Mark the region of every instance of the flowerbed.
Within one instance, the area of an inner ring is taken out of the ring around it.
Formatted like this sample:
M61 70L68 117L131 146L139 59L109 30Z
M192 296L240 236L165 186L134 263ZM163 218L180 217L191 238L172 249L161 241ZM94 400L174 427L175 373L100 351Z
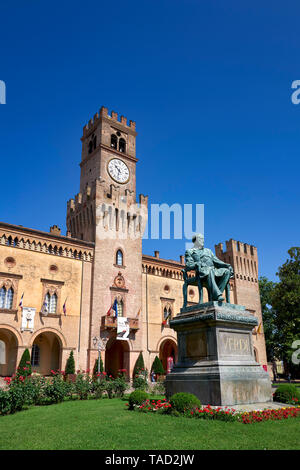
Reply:
M271 420L280 420L287 419L293 417L300 417L300 407L286 407L288 408L272 409L268 409L260 411L255 411L243 413L240 416L240 420L245 424L250 424L258 422L266 421Z
M259 411L243 412L239 412L233 408L225 407L213 407L209 405L203 406L191 411L180 413L172 407L171 403L165 399L161 400L151 399L147 399L142 404L136 405L132 408L144 413L151 413L153 412L165 414L169 414L173 416L185 416L189 418L195 419L218 420L230 422L234 421L249 424L272 420L282 420L284 419L300 417L300 407L289 407L277 409L268 409ZM125 406L129 406L128 402Z
M23 409L24 407L32 405L49 405L55 403L59 403L67 399L72 400L76 399L85 400L89 398L101 398L105 392L109 398L116 397L122 397L128 386L125 380L123 370L116 379L110 376L108 378L105 372L91 377L88 371L78 371L74 381L69 380L63 371L55 371L51 370L52 377L45 377L38 375L20 375L20 371L11 378L6 376L5 380L9 390L0 390L0 415L10 414Z

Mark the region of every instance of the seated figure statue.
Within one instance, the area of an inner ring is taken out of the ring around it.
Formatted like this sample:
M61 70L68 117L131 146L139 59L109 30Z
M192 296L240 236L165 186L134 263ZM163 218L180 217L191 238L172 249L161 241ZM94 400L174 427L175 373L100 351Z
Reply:
M232 266L218 259L210 249L204 247L204 236L201 234L197 234L192 239L194 247L186 251L185 256L186 266L183 270L184 276L183 294L184 300L183 308L187 307L187 289L188 285L197 285L199 292L199 304L203 303L203 287L207 288L209 301L224 301L223 295L223 291L226 290L226 302L230 303L230 292L229 279L234 275ZM195 276L189 279L187 272L192 270L195 271Z

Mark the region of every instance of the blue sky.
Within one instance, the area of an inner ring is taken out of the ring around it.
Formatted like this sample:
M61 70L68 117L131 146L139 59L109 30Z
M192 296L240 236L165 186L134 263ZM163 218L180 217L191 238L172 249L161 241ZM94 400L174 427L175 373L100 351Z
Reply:
M0 220L47 231L51 225L58 224L65 231L66 202L79 191L80 161L82 126L104 105L136 121L138 134L137 147L137 192L149 195L149 203L205 204L205 235L208 248L231 238L258 246L260 274L275 280L276 269L287 259L287 250L292 246L299 246L299 198L300 106L291 103L292 81L300 79L299 56L299 1L286 2L171 0L98 2L27 0L1 3L1 56L0 79L5 81L7 89L7 105L0 105L1 205ZM161 257L176 259L184 252L185 242L181 240L146 240L143 252L151 255L154 249L160 250Z

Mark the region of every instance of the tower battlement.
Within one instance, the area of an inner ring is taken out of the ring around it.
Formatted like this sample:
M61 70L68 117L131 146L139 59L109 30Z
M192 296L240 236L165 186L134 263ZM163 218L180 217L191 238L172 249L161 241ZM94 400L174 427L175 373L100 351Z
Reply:
M252 245L231 239L230 240L225 242L226 246L226 248L224 251L224 247L223 243L220 243L216 245L215 246L216 255L219 256L223 255L226 253L237 253L237 254L241 253L245 255L256 256L257 258L257 248L253 245Z
M129 122L129 126L127 122L127 117L121 115L119 120L118 112L112 111L111 112L110 116L107 108L103 106L102 106L99 111L88 122L83 128L83 137L85 137L90 131L94 129L100 119L103 118L111 119L113 121L117 122L121 125L134 131L136 130L136 122L131 120Z
M215 244L215 250L216 256L233 267L236 279L253 282L257 283L258 273L258 263L257 248L253 245L231 239L225 242L226 246L225 250L223 243Z
M134 192L127 189L125 191L116 184L108 184L105 180L98 178L91 186L87 186L83 191L77 194L67 202L67 228L75 238L92 239L95 227L97 217L97 213L110 211L110 213L115 212L117 217L121 210L128 217L142 217L144 220L147 213L148 201L148 197L140 193L138 204L136 201Z

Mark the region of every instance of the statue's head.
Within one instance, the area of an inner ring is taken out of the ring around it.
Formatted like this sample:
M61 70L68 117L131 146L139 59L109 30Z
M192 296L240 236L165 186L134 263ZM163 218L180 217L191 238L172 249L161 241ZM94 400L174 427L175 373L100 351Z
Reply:
M192 239L193 244L194 242L194 247L202 249L204 246L204 235L202 234L195 234Z

